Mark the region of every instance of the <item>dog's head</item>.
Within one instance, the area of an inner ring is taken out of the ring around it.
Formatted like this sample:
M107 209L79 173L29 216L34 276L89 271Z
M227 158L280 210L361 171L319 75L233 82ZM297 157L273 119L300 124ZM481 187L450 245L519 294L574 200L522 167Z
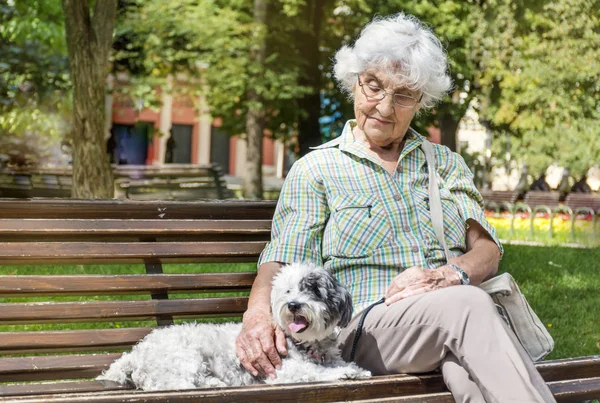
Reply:
M309 263L296 263L283 267L274 279L271 296L272 311L276 323L290 336L299 342L310 342L325 339L333 333L336 326L344 327L348 324L352 316L352 303L350 294L327 270Z

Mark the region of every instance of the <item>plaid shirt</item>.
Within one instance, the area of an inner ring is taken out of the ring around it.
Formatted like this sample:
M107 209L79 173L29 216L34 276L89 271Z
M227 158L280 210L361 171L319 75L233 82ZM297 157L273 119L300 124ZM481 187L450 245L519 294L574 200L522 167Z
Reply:
M428 199L428 173L425 155L420 146L424 138L411 128L407 133L406 141L396 170L392 175L383 168L362 143L354 140L351 129L356 123L352 120L346 124L340 137L318 147L293 165L282 188L273 220L271 240L261 254L259 265L272 261L287 263L309 261L326 266L352 294L356 314L384 296L393 278L407 268L418 266L433 269L445 264L444 250L437 239L431 222ZM495 231L485 218L482 208L483 199L472 181L472 174L461 157L444 146L434 145L438 167L441 201L444 213L445 238L452 257L466 253L466 222L470 217L480 223L501 248Z

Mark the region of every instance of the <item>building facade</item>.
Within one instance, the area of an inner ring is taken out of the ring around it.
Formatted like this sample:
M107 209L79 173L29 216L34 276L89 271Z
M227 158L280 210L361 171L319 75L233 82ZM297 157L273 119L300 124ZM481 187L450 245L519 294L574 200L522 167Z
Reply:
M221 119L210 116L209 107L204 97L193 99L186 95L160 94L160 109L140 108L130 96L119 93L118 88L126 82L126 76L109 78L109 87L114 89L112 94L106 96L107 126L112 140L108 143L112 145L113 162L121 164L158 165L171 163L190 164L219 164L225 173L234 176L241 176L246 168L245 156L246 142L239 136L231 136L221 130ZM265 135L263 142L263 173L268 176L282 177L285 154L285 148L282 143Z

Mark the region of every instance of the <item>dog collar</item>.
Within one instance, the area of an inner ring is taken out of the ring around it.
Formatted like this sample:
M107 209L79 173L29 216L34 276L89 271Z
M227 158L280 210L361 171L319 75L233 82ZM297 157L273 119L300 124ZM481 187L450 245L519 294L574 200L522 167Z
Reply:
M301 342L294 339L292 339L293 344L300 350L305 351L308 356L313 359L323 364L326 360L326 355L324 354L318 354L310 345L306 345Z

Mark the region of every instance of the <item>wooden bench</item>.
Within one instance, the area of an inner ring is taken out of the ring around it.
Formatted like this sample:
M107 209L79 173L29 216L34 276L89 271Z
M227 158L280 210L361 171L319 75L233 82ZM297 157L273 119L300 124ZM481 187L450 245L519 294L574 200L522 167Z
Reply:
M71 193L71 176L59 173L37 171L23 172L4 171L0 173L0 198L9 198L54 197L61 198L70 197Z
M516 202L519 195L519 191L503 191L481 190L481 194L484 200L484 208L487 210L497 211L495 212L499 213L502 211L511 211L515 202Z
M547 192L543 191L530 191L525 195L524 203L530 206L532 210L539 206L546 206L553 210L556 207L560 204L559 200L561 196L561 193L556 191Z
M120 165L115 168L115 185L125 192L125 197L134 200L189 200L234 198L234 192L227 188L222 170L218 165L212 164L199 165L187 164L167 164L162 166L136 165Z
M228 188L221 167L215 164L168 164L159 166L153 165L113 165L116 197L137 200L189 200L234 198L234 192ZM50 168L10 170L6 170L0 173L0 198L16 198L47 197L67 198L71 196L72 180L72 172L70 166L60 168Z
M255 275L254 263L269 237L275 202L212 201L208 202L146 202L63 200L0 200L0 265L26 265L22 273L5 272L0 278L0 352L0 400L20 402L270 402L323 402L344 401L369 402L453 402L439 373L375 377L357 381L160 392L133 391L123 386L93 379L125 350L153 329L182 319L239 318L247 303L247 294ZM536 365L559 401L579 401L600 396L600 356L541 362ZM38 265L73 265L68 274L35 272ZM169 265L172 263L221 263L212 272L199 273L199 266ZM225 263L250 262L245 271L237 272ZM110 264L139 264L125 272ZM56 327L41 330L31 326L41 325Z
M565 205L573 210L584 208L588 208L592 209L596 213L600 212L600 194L596 194L576 193L569 193L565 201Z

